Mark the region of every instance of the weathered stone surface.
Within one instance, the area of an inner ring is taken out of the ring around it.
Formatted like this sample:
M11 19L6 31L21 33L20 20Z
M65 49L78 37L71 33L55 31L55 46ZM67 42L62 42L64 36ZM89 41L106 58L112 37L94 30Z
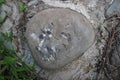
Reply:
M11 12L11 7L4 4L2 4L1 9L1 13L3 11L7 13L8 14L12 13Z
M6 18L6 20L0 28L0 32L5 32L3 33L8 32L9 32L13 25L12 21L8 18L7 20Z
M0 17L2 20L1 24L3 22L4 22L5 19L8 13L10 13L11 9L11 8L4 4L3 3L0 7Z
M52 9L43 10L32 18L28 23L27 26L26 34L25 35L27 39L29 45L32 52L32 54L38 65L44 68L51 69L56 69L62 67L73 60L82 55L92 44L94 40L94 35L95 37L94 31L91 25L87 19L82 15L76 12L69 9L52 8Z
M120 0L114 0L113 2L107 10L106 13L106 17L110 17L116 15L116 14L120 14Z

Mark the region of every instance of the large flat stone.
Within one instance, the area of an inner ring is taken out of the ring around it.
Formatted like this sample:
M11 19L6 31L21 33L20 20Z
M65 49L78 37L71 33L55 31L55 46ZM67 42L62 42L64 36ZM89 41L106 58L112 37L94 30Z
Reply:
M33 56L38 65L41 67L49 69L57 69L64 66L78 57L79 57L93 44L95 35L94 31L91 25L87 19L81 14L77 12L73 11L69 9L51 8L52 9L47 9L42 11L33 17L28 23L26 27L27 27L26 33L25 35L26 37Z

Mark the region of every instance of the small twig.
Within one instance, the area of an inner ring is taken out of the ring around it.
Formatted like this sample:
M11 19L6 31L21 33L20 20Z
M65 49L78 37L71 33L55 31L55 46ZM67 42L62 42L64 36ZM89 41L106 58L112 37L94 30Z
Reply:
M106 46L104 47L104 51L102 55L102 59L101 57L100 61L97 66L98 66L98 75L96 76L99 76L100 72L103 70L105 74L105 75L109 80L113 80L112 76L110 75L108 71L108 67L106 66L109 66L104 64L110 64L111 56L112 58L112 53L111 53L113 49L113 43L114 45L116 41L115 38L117 31L118 33L117 29L119 28L120 22L116 25L116 26L111 29L112 30L107 32L109 32L109 36L106 42ZM120 66L117 68L118 69L119 67L120 69ZM98 80L98 79L99 78L95 79ZM115 70L116 70L116 69L115 69Z

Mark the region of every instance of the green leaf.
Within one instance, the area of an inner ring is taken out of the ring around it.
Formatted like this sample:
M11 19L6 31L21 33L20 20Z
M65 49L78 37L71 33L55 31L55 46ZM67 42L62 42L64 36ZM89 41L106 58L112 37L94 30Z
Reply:
M13 32L11 29L10 33L1 33L2 37L6 40L12 42Z
M26 10L26 5L21 2L19 2L18 5L20 11L22 12Z
M20 72L24 71L24 68L22 67L18 67L20 68L16 68L18 69L15 71Z
M8 56L5 56L4 58L4 62L7 64L11 64L16 62L16 58Z
M4 19L0 16L0 24L3 23ZM0 4L1 4L1 3L0 2Z
M13 74L16 79L17 80L18 80L18 77L16 69L13 65L11 65L11 69L10 70L12 74L12 76Z
M1 33L2 37L6 40L9 41L10 39L9 38L9 34L7 33Z
M12 41L13 35L13 31L12 28L9 34L9 37Z
M3 50L4 49L0 50L0 54L1 54L5 51Z
M0 5L6 1L4 0L0 0Z
M16 56L17 57L15 54L15 50L11 49L5 49L5 51L7 54L15 57Z
M0 74L4 72L7 68L7 66L5 66L0 70Z
M35 79L35 75L33 71L34 65L33 63L33 66L31 66L26 64L16 55L16 51L15 51L13 47L13 49L9 49L5 46L4 41L8 41L6 42L12 41L9 43L12 43L13 32L11 29L10 33L1 33L0 46L0 54L1 52L0 57L1 57L0 60L1 58L0 63L0 80L20 80L18 79L25 80L33 80ZM17 62L21 63L21 65L17 63ZM7 74L6 72L7 70ZM5 77L2 77L3 76Z
M0 80L5 80L4 77L5 76L0 76Z
M35 62L34 62L31 67L33 69L35 69Z
M3 43L3 42L0 38L0 47Z
M0 65L1 65L5 64L3 60L0 60Z
M26 71L30 71L30 69L28 65L26 64L27 65L23 65L24 70Z

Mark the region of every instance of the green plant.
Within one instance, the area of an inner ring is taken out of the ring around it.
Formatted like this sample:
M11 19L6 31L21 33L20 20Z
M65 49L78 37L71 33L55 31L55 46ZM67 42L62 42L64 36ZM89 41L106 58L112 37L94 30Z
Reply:
M35 79L35 75L33 67L26 64L16 55L16 51L15 51L13 46L12 45L12 49L8 49L4 43L4 41L8 41L8 42L12 43L13 35L13 33L11 29L10 33L1 33L0 40L0 80L33 80Z
M26 5L24 3L20 2L18 2L18 6L20 11L22 12L26 10Z
M3 23L4 19L0 16L0 24Z
M0 0L0 5L6 1L4 0Z

